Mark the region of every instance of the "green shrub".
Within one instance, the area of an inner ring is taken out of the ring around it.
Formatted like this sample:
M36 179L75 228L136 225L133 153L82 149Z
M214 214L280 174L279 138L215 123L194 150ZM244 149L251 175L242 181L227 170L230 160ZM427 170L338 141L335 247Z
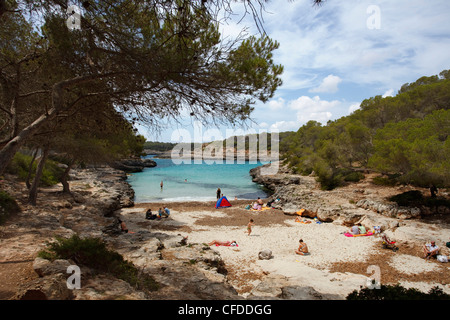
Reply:
M0 191L0 224L3 224L10 215L20 212L20 208L14 198L7 193L3 191Z
M341 185L343 181L343 177L339 170L335 170L324 163L319 162L314 168L317 177L316 179L320 184L322 190L331 190Z
M444 206L448 208L450 208L450 200L441 198L438 198L426 197L423 202L424 205L428 207L433 207Z
M395 202L400 206L417 206L436 207L441 206L450 207L450 202L448 199L440 198L424 197L420 191L416 190L412 190L390 197L389 200Z
M7 172L12 174L17 175L20 180L25 181L27 177L30 164L32 157L21 152L17 152L8 167ZM44 186L51 186L57 184L60 180L60 178L65 170L59 167L57 162L49 159L45 163L41 178L41 184ZM31 172L30 181L32 180L35 174L37 166L37 161L35 161L32 166Z
M346 298L348 300L450 300L450 295L444 293L442 289L438 287L433 287L428 293L424 293L415 288L411 288L407 289L398 284L396 285L381 285L379 289L374 289L364 288L359 291L355 290L349 294Z
M159 288L157 282L149 275L141 273L131 262L125 261L119 253L108 249L105 243L100 238L86 238L82 239L77 235L75 235L68 239L56 238L57 241L47 245L47 249L39 252L38 256L42 258L50 260L61 259L71 259L78 265L83 265L95 270L100 273L108 273L113 275L118 278L128 282L133 286L140 290L149 291L155 291Z
M344 176L344 181L349 182L358 182L366 177L365 176L363 173L359 172L350 172Z
M372 183L376 185L385 186L393 186L397 185L398 181L396 178L392 178L386 177L377 176L372 179Z
M421 192L417 190L411 190L413 191L409 191L390 197L389 200L395 202L400 206L410 206L417 205L423 202L423 196Z

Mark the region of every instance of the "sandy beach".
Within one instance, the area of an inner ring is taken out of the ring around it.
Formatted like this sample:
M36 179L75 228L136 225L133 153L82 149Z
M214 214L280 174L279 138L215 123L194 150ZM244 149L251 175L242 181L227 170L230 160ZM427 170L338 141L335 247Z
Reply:
M250 200L231 201L233 206L229 208L215 209L214 202L160 203L137 204L131 208L122 209L120 214L125 220L129 229L133 231L146 230L158 230L167 234L188 236L188 243L206 244L214 240L236 240L238 247L220 246L211 246L212 250L216 250L224 260L228 273L228 280L243 298L252 295L272 297L278 284L310 287L332 299L343 298L354 290L366 286L369 278L377 279L383 284L400 284L406 287L413 287L426 292L434 286L438 286L450 294L449 264L441 263L435 260L427 261L421 258L422 253L421 244L396 239L401 249L397 252L381 248L381 238L375 236L347 237L342 233L348 232L348 227L335 223L317 223L312 219L305 219L311 223L306 224L295 222L295 216L285 214L280 210L272 209L261 211L253 211L245 209ZM159 220L144 220L145 212L149 207L154 212L166 205L171 211L170 217ZM307 257L295 254L300 238L307 244L311 254ZM273 258L269 260L258 260L258 252L266 249L271 250ZM254 220L251 236L246 233L247 225L250 219ZM264 290L267 286L274 288Z

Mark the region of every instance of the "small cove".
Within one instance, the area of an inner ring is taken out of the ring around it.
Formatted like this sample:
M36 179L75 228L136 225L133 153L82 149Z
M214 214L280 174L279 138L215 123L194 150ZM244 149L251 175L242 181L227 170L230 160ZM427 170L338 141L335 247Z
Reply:
M176 164L170 159L158 159L150 155L145 158L150 158L156 162L158 166L151 168L146 168L141 172L131 174L128 178L128 181L134 190L136 203L170 201L210 201L216 199L216 192L219 187L223 195L232 200L236 198L240 200L245 199L257 199L257 197L266 198L267 194L262 186L253 182L249 172L253 168L263 164L260 162L250 162L238 163L216 162L212 163L204 161L200 164L189 161L180 164ZM161 182L164 184L161 188Z

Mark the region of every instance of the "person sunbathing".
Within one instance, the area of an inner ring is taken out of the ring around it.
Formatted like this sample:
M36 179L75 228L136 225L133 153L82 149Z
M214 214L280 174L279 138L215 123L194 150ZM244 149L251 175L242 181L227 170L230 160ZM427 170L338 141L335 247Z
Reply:
M209 246L214 245L214 244L220 246L237 246L237 245L236 241L232 240L234 241L223 241L213 240L212 242L208 243Z
M252 208L254 210L261 210L262 208L263 207L259 204L257 203L259 202L254 202Z

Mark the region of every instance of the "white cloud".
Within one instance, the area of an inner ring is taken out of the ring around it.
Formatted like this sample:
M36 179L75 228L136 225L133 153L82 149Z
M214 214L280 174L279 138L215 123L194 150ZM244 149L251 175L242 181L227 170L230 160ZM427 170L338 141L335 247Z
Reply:
M360 107L360 103L356 103L349 106L351 107L348 108L348 112L349 114L359 109Z
M297 121L278 121L276 122L270 126L270 130L273 131L277 131L281 132L286 131L296 131L299 129L300 125Z
M382 96L384 98L390 96L388 97L393 97L394 95L394 89L390 89L386 91Z
M289 102L288 104L289 108L296 111L297 123L305 123L310 120L315 120L324 124L331 119L333 115L332 111L341 106L342 102L337 100L331 101L323 100L318 96L314 96L313 98L306 96L302 96L297 99Z
M310 90L310 92L325 93L336 93L338 90L338 86L342 81L343 80L339 77L331 74L324 78L321 84L317 87Z
M285 100L281 97L276 100L270 100L268 103L268 107L272 110L277 110L282 109L285 105Z
M325 112L315 112L308 114L298 113L297 116L297 120L301 123L305 123L311 120L314 120L324 125L332 118L332 113L327 111L323 111Z
M308 96L302 96L294 100L289 102L288 104L291 109L310 113L314 112L327 111L336 107L342 103L337 100L332 101L322 100L319 96L315 96L312 98Z

